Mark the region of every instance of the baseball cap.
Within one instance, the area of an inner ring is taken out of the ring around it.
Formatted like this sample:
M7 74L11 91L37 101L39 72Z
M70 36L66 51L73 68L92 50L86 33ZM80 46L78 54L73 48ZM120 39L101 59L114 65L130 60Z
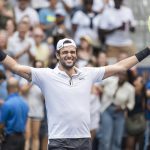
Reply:
M72 39L66 38L59 40L56 47L57 51L58 51L64 47L67 46L71 46L71 45L75 47L76 49L76 44L75 43Z

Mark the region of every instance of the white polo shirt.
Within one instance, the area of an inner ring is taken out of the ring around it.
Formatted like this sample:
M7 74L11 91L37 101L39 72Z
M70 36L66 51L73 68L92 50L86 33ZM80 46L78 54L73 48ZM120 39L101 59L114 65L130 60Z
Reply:
M80 69L80 70L76 68L77 73L72 76L72 78L71 78L64 72L62 70L61 72L57 66L55 69L45 68L32 68L32 82L39 86L45 98L46 104L47 113L48 121L48 131L49 139L62 138L85 138L90 137L90 108L91 88L94 82L99 82L101 81L103 77L105 72L105 68L103 67L97 68L85 67Z

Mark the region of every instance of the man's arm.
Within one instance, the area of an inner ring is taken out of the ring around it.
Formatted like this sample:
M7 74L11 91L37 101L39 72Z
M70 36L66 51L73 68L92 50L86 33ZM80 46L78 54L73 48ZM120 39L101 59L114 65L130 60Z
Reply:
M0 62L7 68L14 73L17 74L22 77L30 81L31 81L31 69L30 67L18 64L14 59L4 53L5 52L0 51Z
M145 58L150 55L150 48L145 48L145 49L136 54L135 55L125 59L113 65L106 66L105 69L105 73L103 79L104 79L113 75L119 72L126 71L137 64L137 63L141 61Z

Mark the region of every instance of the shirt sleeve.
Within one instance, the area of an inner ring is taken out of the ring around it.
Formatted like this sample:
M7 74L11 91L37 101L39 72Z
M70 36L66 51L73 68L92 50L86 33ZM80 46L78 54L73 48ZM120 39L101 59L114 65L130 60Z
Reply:
M32 66L31 71L32 79L32 83L38 85L36 86L40 86L41 82L40 73L41 71L40 70L42 69L38 68L33 68Z
M129 93L128 101L127 106L128 109L131 110L134 108L135 104L135 92L134 88L131 88L130 92Z
M105 72L105 67L87 67L90 73L91 78L93 82L93 83L100 82L101 82L104 76Z

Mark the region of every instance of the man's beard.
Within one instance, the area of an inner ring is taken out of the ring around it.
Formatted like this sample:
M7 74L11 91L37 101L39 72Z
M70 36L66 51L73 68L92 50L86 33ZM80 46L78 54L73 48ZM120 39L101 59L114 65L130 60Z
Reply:
M66 70L70 69L75 65L76 61L75 59L71 65L66 64L64 61L60 61L61 64L63 68L68 69Z

